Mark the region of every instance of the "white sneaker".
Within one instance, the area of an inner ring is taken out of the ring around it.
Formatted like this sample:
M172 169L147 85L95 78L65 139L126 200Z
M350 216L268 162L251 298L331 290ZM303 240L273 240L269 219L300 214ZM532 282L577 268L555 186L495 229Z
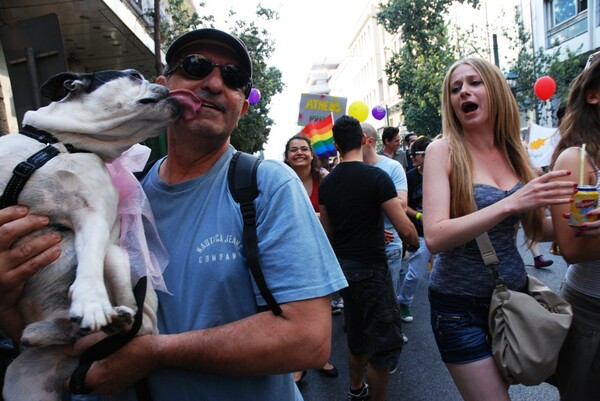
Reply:
M332 314L335 315L341 314L342 313L343 305L340 309L339 303L334 300L332 300L331 303Z
M368 384L364 383L363 382L363 386L359 394L355 394L349 391L347 400L350 401L359 401L368 400L370 396Z
M413 317L409 306L405 304L400 304L400 308L401 320L406 323L409 323L413 321Z

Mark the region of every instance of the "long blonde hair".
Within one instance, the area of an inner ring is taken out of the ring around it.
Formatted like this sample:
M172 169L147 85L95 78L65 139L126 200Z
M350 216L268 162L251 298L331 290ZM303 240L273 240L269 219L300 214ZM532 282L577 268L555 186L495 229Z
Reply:
M520 116L516 102L505 79L499 69L494 65L485 60L477 58L469 58L458 61L452 65L445 77L442 90L443 135L449 146L451 167L450 172L450 188L451 192L450 209L450 217L455 218L471 213L476 209L473 188L473 164L461 124L451 104L451 84L450 79L453 72L459 65L467 65L473 68L480 76L488 96L488 105L494 128L494 142L503 153L515 175L524 183L528 182L536 177L527 153L521 142L520 131ZM542 226L544 217L543 210L537 209L524 214L522 224L529 242L539 240L542 233Z

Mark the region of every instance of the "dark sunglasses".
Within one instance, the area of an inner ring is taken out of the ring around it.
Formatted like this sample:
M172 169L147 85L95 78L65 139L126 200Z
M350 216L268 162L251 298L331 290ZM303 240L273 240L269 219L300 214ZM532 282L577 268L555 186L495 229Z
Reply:
M238 89L243 88L247 97L251 89L251 81L249 73L237 65L233 64L222 65L214 63L213 61L201 55L195 54L186 56L183 60L177 62L166 71L164 75L171 75L179 66L189 78L200 80L205 78L212 72L215 67L219 67L224 84L231 89Z
M416 157L418 155L424 155L425 153L425 151L413 151L415 152L411 152L411 156L414 157Z

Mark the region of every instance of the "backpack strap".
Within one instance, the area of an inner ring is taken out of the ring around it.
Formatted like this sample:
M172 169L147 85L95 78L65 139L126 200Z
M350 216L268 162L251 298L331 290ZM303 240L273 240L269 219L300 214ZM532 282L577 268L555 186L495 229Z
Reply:
M258 195L257 176L257 170L260 160L254 156L243 152L238 151L233 156L230 163L228 171L228 182L230 191L234 200L239 203L244 223L243 232L243 244L247 260L253 277L257 285L262 296L267 303L273 314L278 315L282 314L282 310L274 298L266 283L261 268L259 260L258 240L256 230L256 212L254 201Z

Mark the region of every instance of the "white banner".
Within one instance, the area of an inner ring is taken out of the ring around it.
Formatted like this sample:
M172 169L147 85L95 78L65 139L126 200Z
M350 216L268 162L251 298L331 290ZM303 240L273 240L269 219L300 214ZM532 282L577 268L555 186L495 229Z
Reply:
M528 154L534 167L545 167L550 164L552 155L557 144L560 138L560 134L557 128L552 128L544 127L531 123L529 129L529 133Z

